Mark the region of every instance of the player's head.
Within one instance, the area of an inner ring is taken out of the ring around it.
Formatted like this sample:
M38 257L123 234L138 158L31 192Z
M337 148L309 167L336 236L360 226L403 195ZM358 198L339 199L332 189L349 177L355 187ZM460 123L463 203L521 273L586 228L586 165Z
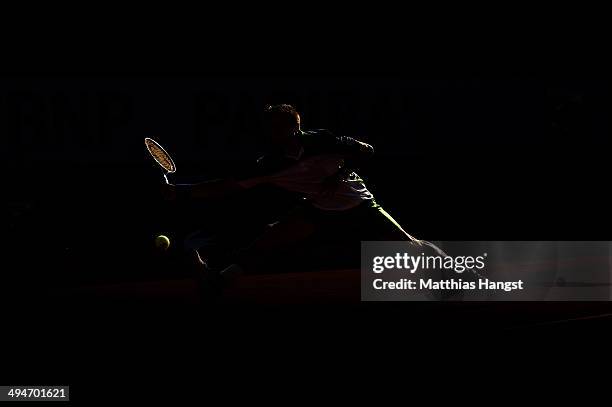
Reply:
M294 107L288 104L281 104L279 105L267 105L264 111L264 123L267 134L269 136L272 143L282 143L295 134L300 128L300 116Z

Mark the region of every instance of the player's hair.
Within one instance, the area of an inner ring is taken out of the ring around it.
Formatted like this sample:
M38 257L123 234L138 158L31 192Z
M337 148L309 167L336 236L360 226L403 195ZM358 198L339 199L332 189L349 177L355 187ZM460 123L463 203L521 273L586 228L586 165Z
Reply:
M300 122L300 118L299 114L295 108L291 105L287 104L279 104L277 105L267 105L264 110L265 115L268 120L281 121L287 124L292 127L297 126Z

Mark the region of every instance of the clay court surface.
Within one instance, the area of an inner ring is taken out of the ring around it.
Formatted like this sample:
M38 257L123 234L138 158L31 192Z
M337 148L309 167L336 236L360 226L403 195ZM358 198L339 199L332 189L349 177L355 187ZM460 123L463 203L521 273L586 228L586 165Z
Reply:
M373 315L385 313L384 319L399 319L408 322L428 324L434 321L441 326L461 324L489 329L528 329L599 326L612 324L612 303L607 301L493 302L414 302L392 303L364 303L360 301L360 271L356 269L342 269L311 272L268 274L242 276L213 304L204 303L198 295L197 284L194 279L188 278L122 283L88 285L55 291L51 296L76 305L87 304L118 306L125 305L143 307L169 307L180 306L196 310L203 309L210 313L220 309L237 311L262 312L278 310L288 311L295 310L297 314L305 310L329 310L329 314L347 311L370 320ZM556 290L570 290L591 284L574 281L570 281ZM590 264L597 263L603 265L604 258L599 262L589 259ZM574 260L566 264L573 264Z

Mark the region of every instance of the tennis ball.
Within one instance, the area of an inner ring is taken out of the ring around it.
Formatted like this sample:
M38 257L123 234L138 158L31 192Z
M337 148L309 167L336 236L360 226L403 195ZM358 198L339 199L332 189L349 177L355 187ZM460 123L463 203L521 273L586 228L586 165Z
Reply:
M164 235L158 235L155 239L155 245L157 249L164 250L164 251L168 249L170 245L170 241L168 237Z

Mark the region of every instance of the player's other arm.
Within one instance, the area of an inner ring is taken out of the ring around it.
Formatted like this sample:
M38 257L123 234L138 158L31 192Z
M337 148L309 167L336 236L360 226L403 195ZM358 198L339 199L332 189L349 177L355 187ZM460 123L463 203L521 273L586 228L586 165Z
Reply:
M341 154L344 158L344 166L345 170L354 170L358 168L374 154L374 149L371 145L351 137L343 136L336 136L330 133L329 132L325 142L327 148L331 152Z

